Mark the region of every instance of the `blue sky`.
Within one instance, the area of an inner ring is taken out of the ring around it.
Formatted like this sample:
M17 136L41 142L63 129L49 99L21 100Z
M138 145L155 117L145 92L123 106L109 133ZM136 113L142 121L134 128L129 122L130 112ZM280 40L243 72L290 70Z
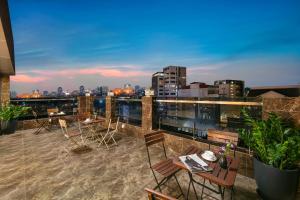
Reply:
M107 1L97 0L42 0L10 0L10 13L14 37L17 75L12 78L12 89L21 92L29 91L33 89L48 90L55 90L59 86L69 90L77 89L81 84L92 89L100 85L107 85L111 88L119 87L128 82L134 85L150 86L151 74L168 65L180 65L188 67L188 82L199 81L210 83L217 79L244 79L247 86L293 84L300 83L300 1L257 1L253 0L249 1L193 1L189 0L181 1L171 1L113 0Z

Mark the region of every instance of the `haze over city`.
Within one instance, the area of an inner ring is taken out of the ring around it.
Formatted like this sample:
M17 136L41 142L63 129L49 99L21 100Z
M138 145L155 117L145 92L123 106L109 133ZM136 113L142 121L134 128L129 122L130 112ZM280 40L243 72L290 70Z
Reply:
M14 36L17 75L11 77L11 89L20 92L27 92L34 89L47 90L56 90L59 85L68 90L78 89L81 84L88 88L94 88L100 85L107 85L111 88L120 87L129 82L133 85L150 86L152 74L169 65L187 66L187 82L198 81L210 83L219 79L234 79L245 80L246 86L281 85L296 84L300 82L300 32L299 1L196 1L116 1L89 1L45 0L41 1L31 0L22 1L18 0L10 0L10 7L11 20Z

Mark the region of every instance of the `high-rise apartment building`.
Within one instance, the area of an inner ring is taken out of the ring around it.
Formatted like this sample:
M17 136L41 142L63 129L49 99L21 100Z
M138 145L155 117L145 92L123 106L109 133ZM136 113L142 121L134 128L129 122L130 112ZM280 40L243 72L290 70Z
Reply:
M178 94L178 90L185 87L186 85L186 67L174 66L168 66L163 69L164 79L164 96L167 97L176 97Z
M158 97L160 97L164 96L164 73L162 72L157 72L152 75L152 87L151 87L154 91L154 95Z
M219 89L219 93L220 97L226 97L230 98L239 97L243 97L244 95L244 81L238 80L218 80L214 82L214 85L218 87Z

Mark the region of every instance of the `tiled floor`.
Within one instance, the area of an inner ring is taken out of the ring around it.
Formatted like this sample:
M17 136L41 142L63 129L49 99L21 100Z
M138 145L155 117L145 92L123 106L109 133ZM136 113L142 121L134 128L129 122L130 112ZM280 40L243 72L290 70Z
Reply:
M95 144L91 144L92 151L79 154L77 153L66 153L64 148L69 148L69 143L58 129L50 133L47 132L36 135L32 134L33 130L27 130L25 131L19 131L14 134L0 136L0 199L4 200L19 199L99 199L147 199L146 195L143 189L146 187L152 188L155 184L153 177L148 165L145 145L142 140L119 133L118 138L119 145L109 150L102 148L97 148ZM239 175L236 180L234 199L258 199L255 190L256 186L254 180ZM163 191L166 194L176 196L178 190L173 179ZM180 183L186 193L187 190L188 178L186 172L182 171L178 173ZM160 147L154 147L151 152L154 158L159 159ZM201 187L197 187L198 195L201 191ZM206 195L204 199L215 199ZM189 199L195 199L193 192ZM226 199L229 198L227 193Z

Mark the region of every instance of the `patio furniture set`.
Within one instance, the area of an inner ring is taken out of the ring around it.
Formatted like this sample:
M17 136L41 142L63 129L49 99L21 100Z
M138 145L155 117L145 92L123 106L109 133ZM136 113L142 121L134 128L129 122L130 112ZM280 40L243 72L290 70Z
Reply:
M84 147L88 147L88 145L92 142L96 143L98 147L104 145L108 150L111 146L118 145L115 139L115 135L118 131L119 122L119 118L118 118L114 129L112 126L112 120L110 119L107 127L105 127L101 124L106 120L97 118L97 116L92 118L89 113L82 113L75 116L75 121L75 126L72 127L68 124L66 119L64 118L66 115L63 111L59 112L57 108L52 109L47 109L48 116L48 120L43 120L39 119L38 114L33 110L33 116L35 117L35 121L38 127L33 134L38 134L44 129L50 132L53 129L58 126L60 127L64 136L69 140L72 145L72 149Z
M221 199L224 199L225 190L227 189L230 190L230 195L231 199L233 198L234 186L235 180L239 166L239 158L227 156L227 167L224 168L220 166L217 160L213 161L209 161L204 159L201 155L204 151L194 146L191 146L184 151L181 156L170 158L167 157L164 141L165 141L164 134L159 131L151 133L147 134L144 137L147 150L149 165L154 177L155 181L157 185L154 189L145 188L146 191L150 200L154 200L158 199L165 200L174 200L175 198L166 195L162 194L162 186L166 184L170 179L174 177L178 186L180 193L176 198L183 197L184 199L188 199L190 195L189 196L191 185L195 196L197 200L198 199L202 199L205 189L220 195ZM157 163L153 164L151 161L149 147L155 144L162 144L163 152L165 159ZM192 155L196 155L203 159L200 160L205 164L198 167L203 169L198 171L193 171L179 158L186 157L186 159ZM175 174L182 170L186 171L189 177L188 190L186 196L183 192L179 182ZM201 194L200 198L198 196L197 191L195 186L196 184L202 187L201 190ZM160 174L163 178L160 182L158 180L156 173ZM159 189L159 192L154 190ZM202 182L198 181L202 179Z

